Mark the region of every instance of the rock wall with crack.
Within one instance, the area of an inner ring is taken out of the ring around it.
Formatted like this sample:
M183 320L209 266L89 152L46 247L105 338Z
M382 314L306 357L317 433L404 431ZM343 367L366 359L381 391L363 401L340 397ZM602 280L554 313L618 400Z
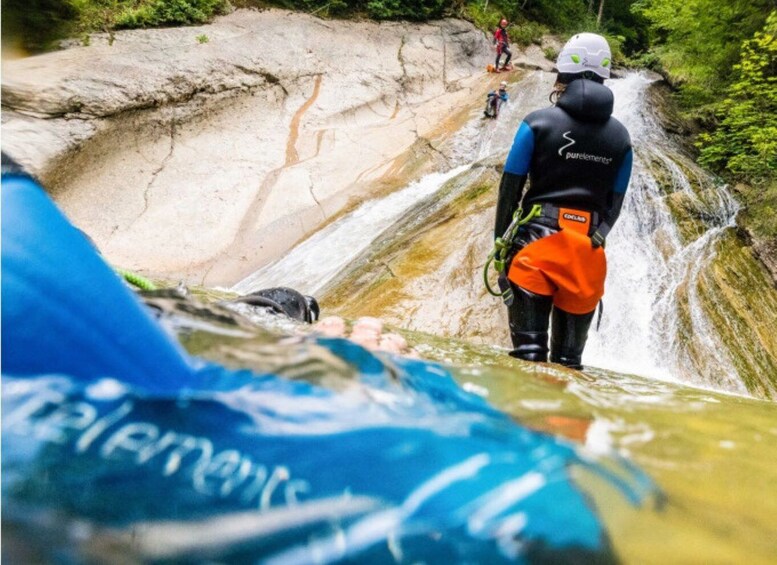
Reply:
M108 37L92 36L91 44L6 63L3 70L3 149L39 176L73 222L91 236L111 263L156 276L207 285L228 285L280 254L361 198L400 186L446 162L438 144L457 128L496 79L483 79L483 69L492 56L486 37L467 22L448 20L426 24L329 21L281 10L238 10L202 27L119 32L109 44Z

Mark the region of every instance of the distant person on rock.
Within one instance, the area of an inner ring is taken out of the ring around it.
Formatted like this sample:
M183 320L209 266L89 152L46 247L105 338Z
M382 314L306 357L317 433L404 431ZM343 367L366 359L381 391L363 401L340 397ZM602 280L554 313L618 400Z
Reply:
M506 90L507 86L507 82L502 80L498 91L490 91L487 96L487 101L486 108L484 112L485 117L495 119L497 118L502 104L510 99Z
M530 361L550 361L580 369L582 355L596 307L603 295L606 266L604 242L619 216L631 174L632 154L630 137L625 127L612 116L614 99L612 91L602 83L610 76L611 52L606 40L597 34L581 33L567 41L557 60L558 77L551 99L556 105L529 114L521 124L505 164L499 189L494 235L499 238L517 224L514 214L520 202L524 213L504 264L499 283L506 303L513 348L511 356ZM528 191L523 194L527 179L531 182ZM550 349L548 330L552 322Z
M508 22L504 17L500 22L494 34L493 42L496 47L496 51L495 72L499 72L505 70L509 70L508 66L511 60L512 54L509 45L509 38L507 30ZM506 58L502 67L500 67L500 60L503 53L506 54Z

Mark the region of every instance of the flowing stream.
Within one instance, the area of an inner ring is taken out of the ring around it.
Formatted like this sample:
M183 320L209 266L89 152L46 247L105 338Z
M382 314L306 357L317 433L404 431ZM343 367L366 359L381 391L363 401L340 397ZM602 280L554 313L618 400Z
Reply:
M774 519L777 509L773 462L777 456L777 429L772 402L746 397L742 358L768 357L758 345L735 356L724 332L746 333L725 311L737 298L746 269L725 265L736 279L734 293L711 301L707 279L725 242L730 241L737 205L724 185L695 165L662 129L654 111L649 76L636 73L608 82L616 97L615 114L631 132L636 159L622 216L609 238L605 307L600 330L591 332L583 373L552 366L520 363L505 355L508 341L504 306L484 292L481 269L490 248L497 173L520 122L529 111L547 106L553 75L539 71L527 73L507 89L512 97L497 121L482 119L482 108L473 106L471 120L438 146L448 157L450 169L427 176L385 198L367 202L303 242L286 257L241 281L233 290L245 293L267 286L290 285L320 297L324 309L351 317L375 314L401 330L422 357L446 363L463 390L480 396L521 424L576 443L589 454L620 454L652 476L665 496L636 510L628 505L599 479L579 478L604 518L618 555L626 563L774 563L777 553ZM753 277L752 288L763 289L770 283ZM244 361L255 355L246 347L240 356ZM774 305L763 303L767 320Z
M401 330L418 354L443 366L366 351L350 341L305 335L310 327L233 320L221 306L197 304L169 289L143 294L191 355L242 370L207 373L222 389L163 398L127 390L109 379L75 389L62 375L40 375L29 381L3 378L3 456L3 540L29 561L46 562L49 555L68 562L184 561L211 558L220 562L264 543L303 548L281 562L307 562L339 555L345 544L386 534L385 519L403 516L383 513L345 534L334 518L373 502L346 488L345 505L304 506L307 485L330 476L339 489L344 475L391 488L415 473L422 485L400 508L412 510L447 486L455 496L471 492L457 468L436 474L424 467L440 459L440 452L399 441L380 458L387 437L356 443L354 432L384 427L392 434L416 428L424 433L435 430L457 458L469 441L487 441L522 465L537 459L537 470L569 467L533 440L555 443L574 461L593 463L598 475L575 467L570 474L604 524L616 554L623 563L774 563L777 558L775 463L777 453L775 403L747 396L740 364L721 336L728 318L712 319L702 283L731 230L738 207L724 186L694 165L660 128L651 107L648 76L636 73L608 83L616 95L616 115L630 130L637 158L623 214L607 243L609 267L602 328L591 332L583 373L552 365L519 362L506 355L507 329L503 305L484 293L481 270L490 246L497 169L524 114L546 105L553 75L537 71L510 85L511 101L497 121L485 120L473 105L471 120L440 145L450 169L428 175L384 198L368 201L307 239L279 261L240 281L232 290L242 293L283 284L321 297L323 309L349 316L376 314ZM645 473L658 487L641 505L630 504L623 494L624 480ZM555 503L538 505L531 517L557 512L578 525L580 516ZM227 503L238 496L264 511L238 514ZM206 465L180 466L183 456L193 460L194 444L201 447ZM492 514L503 506L505 490L480 505ZM527 517L515 514L498 531L520 531ZM280 514L265 513L282 494L291 502ZM174 496L194 496L205 508L176 503ZM290 447L296 450L270 471L269 461ZM124 473L129 496L110 479L112 473ZM392 537L386 544L398 562L403 562L401 548ZM554 514L550 528L563 536L567 530ZM511 496L522 498L527 482L517 481ZM28 402L36 386L46 395ZM272 537L285 527L289 539ZM468 506L466 516L483 516ZM96 512L79 517L79 508ZM437 540L437 531L420 539Z
M384 198L365 202L344 218L329 225L305 240L279 260L253 273L236 284L231 290L243 294L277 285L277 281L306 294L315 295L379 236L419 201L435 193L448 180L463 172L467 167L463 165L442 173L433 173Z

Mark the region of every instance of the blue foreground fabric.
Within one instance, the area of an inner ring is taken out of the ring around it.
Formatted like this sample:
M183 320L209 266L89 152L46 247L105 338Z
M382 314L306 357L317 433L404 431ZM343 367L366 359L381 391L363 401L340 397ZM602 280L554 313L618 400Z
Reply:
M40 538L37 558L67 563L112 561L117 555L146 562L389 563L478 563L567 561L608 562L614 559L602 523L569 476L570 465L597 466L581 459L573 447L550 436L523 428L476 396L464 392L440 365L401 358L381 358L344 339L308 338L307 347L324 349L359 375L352 388L336 390L272 374L230 370L189 357L32 180L18 175L2 179L2 488L5 549ZM636 501L640 495L620 482L624 495Z

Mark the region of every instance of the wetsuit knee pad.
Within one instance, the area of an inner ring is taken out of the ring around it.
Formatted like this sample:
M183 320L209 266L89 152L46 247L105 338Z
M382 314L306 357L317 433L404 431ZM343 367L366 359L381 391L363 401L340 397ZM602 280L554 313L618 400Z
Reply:
M582 355L587 339L589 329L594 316L594 311L584 314L573 314L554 307L552 315L552 330L550 354L551 362L561 364L578 370L582 369Z

